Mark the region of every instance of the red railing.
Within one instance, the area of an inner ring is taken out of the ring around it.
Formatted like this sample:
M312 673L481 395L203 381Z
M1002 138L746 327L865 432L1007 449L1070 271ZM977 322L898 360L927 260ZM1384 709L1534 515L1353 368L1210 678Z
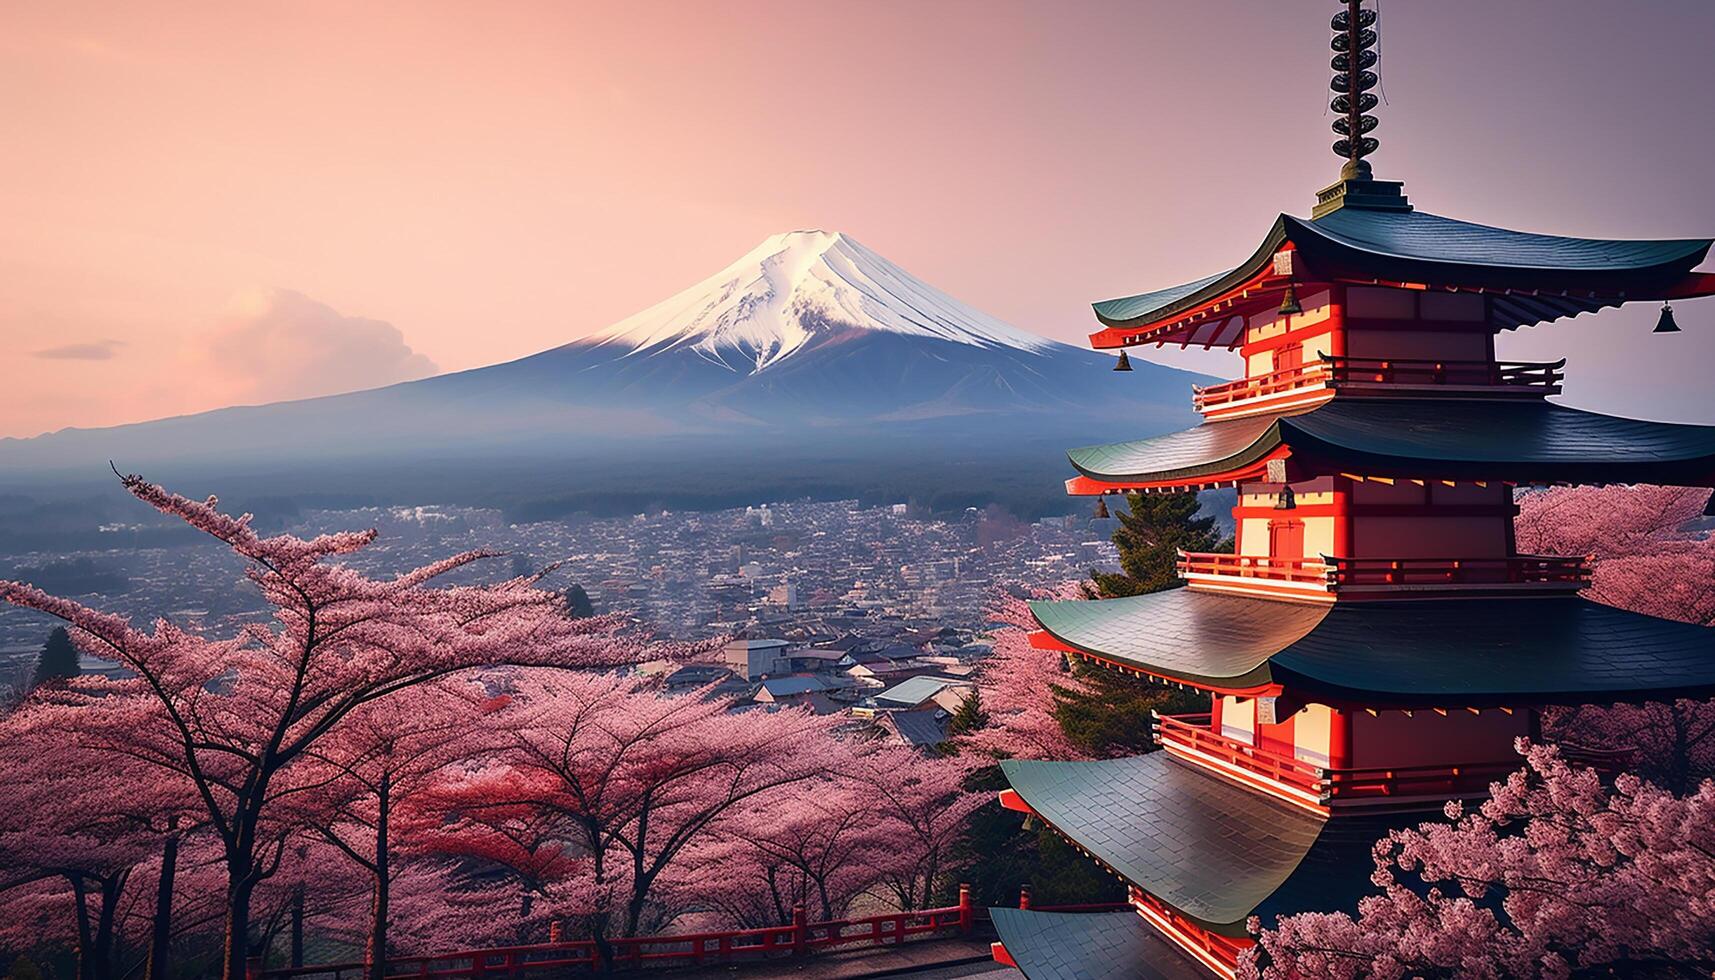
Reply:
M1576 590L1590 584L1591 567L1588 558L1534 555L1516 555L1502 558L1449 559L1445 558L1327 558L1332 567L1331 578L1336 587L1462 585L1482 586L1560 584Z
M1178 570L1182 577L1191 574L1217 575L1288 582L1327 583L1331 566L1319 558L1290 558L1271 556L1256 556L1221 553L1192 553L1180 552Z
M1326 382L1330 376L1325 363L1312 362L1301 366L1274 371L1270 373L1205 387L1193 387L1194 410L1204 411L1234 402L1308 387Z
M1194 409L1204 412L1237 402L1316 386L1379 385L1410 387L1456 387L1489 388L1524 394L1543 395L1560 393L1565 362L1502 362L1479 360L1398 359L1364 358L1323 354L1310 363L1210 386L1193 388Z
M1432 586L1461 586L1560 585L1572 590L1584 588L1590 581L1591 567L1589 558L1534 555L1518 555L1499 558L1347 558L1339 557L1295 558L1209 553L1181 553L1177 565L1180 576L1203 575L1282 582L1319 584L1336 591L1342 588L1406 588Z
M827 948L862 945L895 945L911 938L946 932L970 933L976 920L968 886L961 886L959 904L948 907L806 923L802 909L795 910L793 923L785 926L691 934L609 939L611 966L617 969L708 964L806 954ZM595 940L581 940L461 951L425 956L389 957L387 977L480 978L505 978L601 971L602 966ZM251 980L284 980L303 977L360 977L367 967L361 961L269 970L252 965Z
M1321 360L1327 367L1330 383L1336 386L1355 383L1429 387L1456 386L1541 389L1540 394L1557 393L1564 376L1565 358L1555 362L1499 362L1478 360L1389 359L1321 355Z
M1162 744L1172 743L1212 757L1278 783L1319 796L1324 788L1323 769L1300 760L1265 751L1222 735L1209 728L1212 718L1211 714L1189 714L1172 716L1156 715L1154 721L1155 740Z
M1267 751L1210 730L1211 714L1190 714L1171 716L1155 715L1155 741L1164 745L1172 743L1292 788L1308 792L1324 801L1353 798L1448 796L1482 792L1492 782L1519 768L1517 760L1458 764L1439 764L1390 767L1324 767Z

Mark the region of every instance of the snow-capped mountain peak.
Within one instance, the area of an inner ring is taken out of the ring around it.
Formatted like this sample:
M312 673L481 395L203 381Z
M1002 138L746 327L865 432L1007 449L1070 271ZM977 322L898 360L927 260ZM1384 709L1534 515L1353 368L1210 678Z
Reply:
M987 348L1009 348L1037 354L1060 344L1018 329L962 303L914 277L844 233L802 230L773 235L714 276L591 337L591 341L628 347L627 357L685 348L742 374L758 372L799 352L853 331L883 331Z

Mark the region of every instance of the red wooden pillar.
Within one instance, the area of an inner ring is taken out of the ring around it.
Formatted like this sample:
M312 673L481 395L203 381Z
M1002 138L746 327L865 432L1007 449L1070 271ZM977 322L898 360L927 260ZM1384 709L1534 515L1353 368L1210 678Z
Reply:
M961 883L959 887L958 899L959 915L959 928L962 934L970 934L974 926L974 912L971 899L971 887L969 883Z
M1018 907L1021 910L1028 910L1031 906L1031 886L1027 883L1020 886L1019 894Z
M805 955L808 951L808 939L805 912L802 905L796 905L792 913L792 955L797 956Z
M1330 715L1328 755L1329 759L1328 768L1334 769L1352 768L1351 752L1352 714L1348 708L1331 708Z
M261 980L262 974L262 960L258 957L251 957L246 960L246 976L247 980Z

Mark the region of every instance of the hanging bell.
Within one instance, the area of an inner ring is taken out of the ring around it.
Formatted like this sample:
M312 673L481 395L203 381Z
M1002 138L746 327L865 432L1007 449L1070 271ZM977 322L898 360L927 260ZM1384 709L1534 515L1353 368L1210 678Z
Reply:
M1129 372L1133 371L1130 361L1126 352L1122 349L1113 370L1117 372Z
M1280 510L1292 510L1296 508L1295 494L1290 486L1283 485L1273 509Z
M1677 324L1674 318L1671 304L1664 303L1657 323L1652 332L1657 334L1682 332Z
M1109 511L1105 501L1105 497L1099 497L1094 513L1095 519L1106 519L1110 517Z
M1278 310L1278 315L1293 315L1300 314L1304 311L1297 298L1294 284L1289 282Z

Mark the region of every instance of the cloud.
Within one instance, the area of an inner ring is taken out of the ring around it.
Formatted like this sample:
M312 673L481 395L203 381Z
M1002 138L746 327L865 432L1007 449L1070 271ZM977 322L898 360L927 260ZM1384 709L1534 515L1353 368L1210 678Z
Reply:
M32 351L31 356L35 358L57 360L81 360L90 361L109 360L116 356L118 347L123 346L123 341L105 339L100 341L69 344Z
M200 346L197 354L230 390L233 402L263 402L311 397L380 386L431 375L439 370L433 361L410 348L400 330L385 321L343 315L327 305L293 290L275 289L241 295Z

